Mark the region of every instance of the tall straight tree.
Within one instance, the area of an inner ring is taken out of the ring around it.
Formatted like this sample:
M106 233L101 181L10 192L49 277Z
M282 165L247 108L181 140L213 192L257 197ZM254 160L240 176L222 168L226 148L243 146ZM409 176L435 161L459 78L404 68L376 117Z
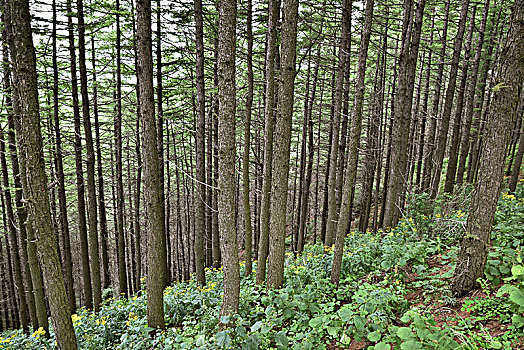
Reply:
M236 102L235 69L236 16L237 12L236 5L236 0L220 0L218 10L219 16L218 39L218 98L219 102L218 125L219 170L218 193L218 221L220 233L220 246L224 269L224 288L222 304L220 312L220 316L238 313L240 285L239 261L235 220L235 178L235 122Z
M128 293L126 274L125 253L124 224L124 200L122 175L123 171L122 154L122 101L121 62L121 44L120 7L120 1L116 0L116 91L116 115L114 121L115 155L116 171L116 194L117 198L116 209L116 223L115 221L116 233L117 263L118 277L118 282L119 294L127 297Z
M53 109L54 125L56 149L55 164L58 180L58 195L60 211L60 228L61 238L64 255L62 267L64 274L69 304L69 311L73 314L76 308L76 302L73 275L73 267L70 240L69 223L68 219L66 193L65 188L65 177L63 161L63 156L59 116L59 102L58 93L59 81L57 55L57 17L56 0L53 0L53 19L52 34L53 56L52 60L53 78Z
M335 92L333 103L332 134L331 150L329 159L330 167L328 181L328 212L326 233L325 240L325 244L330 247L334 242L334 234L336 229L337 205L337 195L336 191L337 185L337 174L338 170L337 163L338 159L339 143L340 119L344 84L345 70L348 54L350 23L350 15L352 4L352 0L344 0L342 12L342 27L339 47L338 64L336 79Z
M264 151L263 170L262 191L260 221L260 232L258 256L258 262L256 274L256 280L257 284L264 284L266 277L266 261L268 256L269 244L269 231L270 203L272 176L273 146L274 120L275 76L275 65L277 18L279 9L277 5L277 0L269 0L268 13L268 26L266 56L265 69L265 75L266 79L265 86L265 109L264 118L265 122L264 139Z
M462 0L462 5L457 32L454 43L454 49L451 62L448 85L446 92L444 105L441 120L441 125L438 136L437 146L433 160L434 167L431 179L431 189L430 194L431 198L435 198L438 192L444 156L446 148L451 114L456 85L459 61L465 28L469 4L469 0Z
M437 72L437 76L435 82L435 89L430 122L428 133L428 139L426 143L426 147L424 151L425 155L424 169L422 179L422 190L427 191L430 189L431 183L432 170L434 165L433 160L436 148L435 142L437 135L436 136L437 122L443 84L444 70L447 45L447 34L449 18L450 6L451 0L446 0L445 9L441 39L440 60Z
M98 182L98 199L99 221L101 242L102 268L102 288L109 288L111 281L109 270L108 240L107 223L107 215L106 211L104 183L102 163L102 158L100 134L100 126L98 108L98 91L96 70L95 49L95 41L93 38L92 42L91 59L93 71L93 107L96 150L96 154L97 162L96 162Z
M490 0L485 0L484 9L478 36L478 42L472 68L471 77L468 88L465 107L465 119L460 148L460 155L456 178L456 182L458 186L461 186L464 180L464 174L466 167L467 156L470 150L470 138L473 116L474 99L476 94L477 83L479 72L480 62L482 55L482 50L484 42L486 24L489 10Z
M71 91L73 104L74 132L74 147L76 171L77 203L78 227L80 242L83 289L86 309L93 309L93 301L91 279L91 272L89 260L86 218L85 189L83 173L81 127L79 104L78 87L76 61L76 52L73 28L72 9L72 0L67 0L68 31L69 41L69 48L71 68Z
M204 57L202 0L194 0L195 19L196 29L196 75L197 99L196 111L197 115L196 130L196 186L197 188L195 201L196 206L195 219L195 240L194 249L197 280L200 285L205 285L204 260L204 249L205 227L206 218L205 217L205 196L206 192L205 179L205 96L204 73Z
M470 63L471 47L472 40L475 23L476 11L476 4L474 4L472 8L468 32L464 49L464 59L463 61L459 87L455 105L455 109L452 132L449 150L449 156L445 181L443 190L446 192L453 192L455 176L458 164L459 145L463 114L464 100L466 96L466 84L468 80L473 79L468 73ZM462 133L466 133L463 130Z
M268 276L267 284L269 288L280 288L283 283L285 252L286 224L289 168L291 133L291 128L293 112L296 53L297 24L298 16L298 0L283 0L283 18L281 40L281 61L277 115L275 125L275 138L273 164L273 175L271 197L271 209L269 243Z
M44 162L37 83L36 60L32 38L32 32L30 22L29 2L25 0L9 0L7 8L10 15L8 21L11 33L10 44L10 49L13 62L15 105L16 124L17 130L17 143L23 168L27 179L24 194L29 204L31 223L36 233L36 242L40 265L43 272L53 325L59 349L77 350L75 334L69 312L66 290L58 256L56 240L52 221Z
M162 80L162 59L161 50L161 18L158 11L157 21L157 36L158 40L157 53L157 97L158 111L156 120L157 134L157 144L159 160L159 175L160 177L159 182L162 208L165 208L164 174L164 116L162 98L163 89ZM164 287L169 283L169 271L167 262L167 258L162 262L166 264L166 266L160 270L165 272L164 281ZM169 246L170 242L167 238L170 232L166 232L165 211L164 209L162 212L162 220L164 223L164 229L165 241ZM157 0L158 10L160 11L160 0Z
M246 103L244 141L244 145L242 163L243 195L244 222L245 240L245 249L246 253L245 260L245 276L250 276L252 269L252 227L251 218L250 193L249 166L249 157L251 130L251 121L253 98L253 44L252 21L253 14L252 5L252 0L248 0L247 7L247 55L248 87Z
M483 143L476 187L471 202L466 232L462 240L457 266L453 277L451 289L454 295L462 296L477 286L477 279L483 276L485 267L494 215L501 189L505 159L505 154L515 119L518 102L518 92L524 81L524 0L517 0L514 4L507 38L503 42L503 47L494 83L492 101L488 110L485 139Z
M355 102L353 108L353 118L351 130L349 149L349 160L347 164L347 172L342 194L340 215L335 240L335 249L331 273L331 282L337 286L339 282L345 236L350 222L351 203L354 193L354 188L357 170L358 158L358 150L360 143L360 139L365 86L365 78L368 50L371 33L371 28L373 17L373 12L374 0L367 0L365 10L364 18L365 22L363 27L360 47L355 95Z
M79 67L82 102L82 114L86 145L87 157L86 161L87 173L88 211L88 225L89 233L88 237L91 269L91 277L92 283L94 311L99 312L101 301L101 280L99 258L98 236L97 223L97 207L95 177L95 156L89 108L88 83L87 79L85 31L84 11L83 0L77 0L77 14L79 38Z
M144 202L146 213L146 226L148 247L147 256L148 271L147 278L147 293L148 297L147 310L148 327L164 329L165 325L164 320L163 293L166 271L166 243L164 231L164 221L161 190L160 185L161 178L157 142L157 133L154 110L153 69L152 52L151 13L151 0L137 0L137 39L138 75L140 99L140 111L142 131L142 142L144 173Z
M413 25L411 23L413 15L413 8L415 5L413 0L406 0L404 7L404 21L402 31L402 44L399 59L399 78L396 98L394 108L394 114L393 131L391 145L391 163L389 179L389 190L387 194L384 218L384 227L387 228L393 227L397 223L403 195L407 180L407 176L406 172L408 157L408 139L405 134L406 130L410 129L412 109L412 105L416 66L417 62L425 4L425 0L418 1L415 18Z
M8 254L12 254L11 258L7 255L7 261L10 266L9 271L12 277L11 288L17 292L12 294L12 298L19 301L19 307L12 311L18 311L15 323L22 326L24 332L28 332L28 318L26 297L20 262L20 252L16 229L14 226L14 220L9 221L5 218L7 209L6 197L10 188L4 188L4 196L2 196L2 203L5 225L5 230L9 232L8 237L6 237L6 248ZM9 119L13 120L12 115L12 100L10 96L12 93L8 43L9 37L8 28L8 20L10 16L7 5L2 4L2 22L7 24L2 30L3 78L3 87L6 98L5 104L7 109L8 118L11 115Z

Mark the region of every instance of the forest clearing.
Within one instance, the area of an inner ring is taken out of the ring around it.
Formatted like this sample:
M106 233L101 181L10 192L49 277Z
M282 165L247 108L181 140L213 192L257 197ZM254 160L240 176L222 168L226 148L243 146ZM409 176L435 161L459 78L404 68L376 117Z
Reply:
M524 175L524 0L367 0L363 1L245 0L37 0L1 0L0 205L0 349L246 349L524 349Z

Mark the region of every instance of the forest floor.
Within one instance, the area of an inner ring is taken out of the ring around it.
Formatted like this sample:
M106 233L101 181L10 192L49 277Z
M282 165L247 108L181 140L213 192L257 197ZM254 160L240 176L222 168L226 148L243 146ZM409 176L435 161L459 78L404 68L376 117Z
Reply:
M520 182L516 194L503 194L499 202L484 278L479 280L479 287L460 299L451 295L450 286L460 242L467 218L469 195L465 191L453 197L445 196L432 203L423 195L412 198L398 226L389 232L350 232L346 239L340 287L336 287L329 282L333 248L309 244L302 255L287 254L284 287L279 290L268 290L255 284L255 273L241 279L239 314L232 318L218 318L221 301L223 272L219 269L206 269L207 286L199 287L194 279L169 286L164 293L165 312L167 329L151 339L146 317L146 292L129 298L107 299L98 315L83 309L72 317L81 349L377 349L524 349L524 183ZM0 349L53 349L55 344L53 331L47 339L40 329L27 336L18 331L6 332L0 336ZM229 329L219 330L219 321L234 324Z

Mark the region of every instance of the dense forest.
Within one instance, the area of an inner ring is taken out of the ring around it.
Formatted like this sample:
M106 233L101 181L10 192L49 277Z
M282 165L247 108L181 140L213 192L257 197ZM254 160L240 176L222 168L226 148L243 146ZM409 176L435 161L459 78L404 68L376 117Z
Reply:
M522 165L524 150L524 0L334 0L223 0L213 1L191 0L0 0L1 24L0 189L0 349L438 349L524 349L524 183Z

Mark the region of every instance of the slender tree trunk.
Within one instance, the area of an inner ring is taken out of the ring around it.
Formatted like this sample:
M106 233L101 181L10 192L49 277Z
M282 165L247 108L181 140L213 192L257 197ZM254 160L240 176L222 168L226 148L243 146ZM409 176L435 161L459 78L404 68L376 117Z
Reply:
M247 8L247 38L248 42L247 53L248 83L248 89L246 103L246 113L244 139L243 160L242 158L243 172L243 203L244 217L245 239L245 249L246 253L245 258L245 276L250 276L252 269L252 229L251 216L250 193L249 164L249 154L251 143L250 139L251 135L251 119L253 99L253 65L252 61L253 49L252 18L252 0L248 0Z
M148 240L147 261L148 265L147 282L147 293L148 298L147 309L148 327L165 329L164 317L163 294L166 272L166 252L164 226L164 212L160 182L162 178L160 174L160 164L161 158L159 154L157 132L155 121L154 106L152 44L151 23L151 0L137 0L137 46L139 89L141 98L140 103L140 113L142 129L142 142L144 161L144 190L146 217L146 226L148 234Z
M14 279L18 297L20 301L19 314L19 318L24 332L28 332L28 325L29 321L27 317L27 297L24 285L21 268L20 255L20 251L13 213L11 196L9 188L10 187L7 176L7 166L5 158L5 143L3 130L0 130L0 149L2 168L2 181L7 219L8 226L5 228L9 230L9 237L12 249L12 262L14 273Z
M73 102L74 132L74 146L76 170L77 204L78 226L81 256L83 289L86 309L93 309L93 300L91 280L91 271L89 261L88 242L86 220L85 191L84 183L82 157L82 152L81 129L78 91L75 44L74 39L71 0L67 0L67 7L69 43L69 47L71 67L71 90Z
M482 55L482 50L484 42L486 24L489 10L490 0L486 0L484 6L483 14L478 36L478 42L472 68L471 78L469 82L464 113L465 113L465 123L464 123L460 149L459 162L457 170L456 179L457 186L462 186L464 179L464 173L466 169L466 163L470 148L470 140L472 129L474 100L475 98L477 86L477 81L479 73L480 62Z
M196 32L196 82L197 98L196 111L197 116L195 141L196 145L196 194L195 203L196 207L195 220L195 243L194 248L196 273L198 283L202 286L206 284L204 268L204 248L205 226L206 221L205 216L205 196L206 192L205 181L205 98L204 71L204 56L202 0L194 0Z
M347 164L346 175L342 197L340 215L335 240L335 249L331 272L331 282L336 285L339 285L342 258L346 233L351 221L351 204L354 193L354 187L356 178L362 119L362 115L365 87L365 79L366 67L373 15L374 0L367 0L365 10L363 27L360 46L357 76L355 91L355 101L352 113L352 123L349 148L349 160ZM421 6L424 7L424 0L421 0Z
M79 67L81 87L82 103L82 110L83 122L86 144L87 158L86 162L87 174L88 209L89 247L93 296L94 311L99 312L101 301L101 280L99 258L98 233L97 226L97 207L95 177L95 156L89 108L88 84L87 80L85 31L83 0L77 0L77 13L79 37Z
M336 219L338 215L337 210L337 195L336 191L337 185L337 174L338 170L337 165L339 149L340 129L340 120L343 92L345 72L345 65L347 61L350 26L350 16L352 0L344 0L342 11L342 25L340 40L337 71L334 97L333 101L332 138L330 155L329 159L330 167L328 178L328 212L326 233L325 242L326 246L332 246L334 242L337 223ZM345 130L342 134L345 135Z
M136 111L137 115L136 122L136 140L135 149L137 165L136 175L135 184L136 182L135 203L135 213L134 217L135 221L134 228L135 243L136 263L136 272L134 284L137 291L141 290L142 262L141 233L140 212L141 187L142 183L142 168L141 145L140 123L141 119L140 103L141 99L139 88L136 91L137 105ZM138 66L137 47L136 42L133 46L135 69L138 73ZM132 21L132 27L134 36L136 36L136 27L135 18L133 14ZM137 74L137 86L139 83L139 78Z
M427 147L426 132L426 128L429 114L428 111L429 93L432 68L433 49L431 47L434 42L435 12L435 10L433 10L430 39L430 47L428 50L427 66L423 99L421 110L421 122L420 135L418 147L418 156L417 160L415 184L418 193L422 192L422 167L427 163L423 163L425 154L425 150ZM432 138L434 134L434 130L431 130Z
M476 5L474 5L472 11L470 22L470 25L466 41L463 66L460 85L456 101L454 121L450 148L449 153L449 157L446 176L444 187L444 192L453 192L454 186L454 182L458 163L459 149L459 145L461 128L465 95L466 93L466 85L468 78L468 73L473 32L475 23Z
M439 132L436 152L433 159L434 166L431 181L431 189L430 194L431 198L435 198L438 192L442 168L447 143L447 139L451 113L456 86L458 67L466 21L469 4L469 0L462 0L462 5L459 22L455 38L453 55L451 62L448 85L447 87L441 122L441 126Z
M157 12L157 52L156 50L157 60L157 102L158 110L156 122L157 124L157 142L159 161L159 170L160 182L159 184L160 188L162 212L162 221L164 224L164 236L169 234L165 226L165 201L164 178L164 116L162 98L163 93L162 74L162 63L161 40L161 19L160 12ZM161 270L165 275L163 276L164 282L164 286L167 286L169 279L169 270L166 256L166 258L160 262L166 264ZM166 236L163 241L169 244L169 240ZM157 0L158 7L160 8L160 0Z
M16 122L18 148L20 151L22 167L25 171L26 184L24 184L24 193L29 205L29 212L31 221L36 233L36 244L45 282L53 324L59 349L77 350L75 334L70 316L64 281L56 248L57 246L51 217L46 174L44 169L42 139L40 128L40 118L38 96L36 66L30 21L29 2L21 0L9 0L8 5L12 35L10 45L11 54L13 58L15 94L15 113L19 118ZM24 103L18 104L18 99L22 98L22 92Z
M123 184L122 175L123 171L122 158L122 113L121 70L121 39L120 16L120 1L116 0L116 110L116 116L114 122L115 153L116 173L116 195L117 199L116 208L116 241L117 253L118 285L119 287L118 294L127 297L128 293L128 288L126 278L125 251L124 226L123 218L124 214L124 205Z
M219 103L218 126L219 168L218 213L220 236L220 244L224 268L224 288L222 305L220 312L221 316L238 313L240 283L237 238L237 233L235 227L235 120L236 103L235 98L236 93L235 80L235 45L236 37L235 33L237 12L235 0L223 0L219 2L218 53L218 93Z
M282 58L281 62L278 104L275 129L272 190L271 195L271 209L269 241L268 275L267 282L268 288L282 288L283 281L285 252L285 241L287 230L286 223L290 149L294 94L295 67L296 61L296 46L298 11L298 0L283 0L283 12L284 20L282 24L281 47Z
M372 200L373 184L379 156L380 130L379 131L382 117L383 101L383 96L382 92L385 86L384 81L383 53L387 48L387 33L388 29L386 24L382 42L382 52L378 54L376 65L375 78L375 83L373 95L373 103L370 114L369 121L369 132L367 136L366 149L364 160L362 192L360 206L359 231L365 232L368 226Z
M260 217L260 235L258 257L258 262L256 274L256 280L257 284L264 284L266 277L266 263L269 251L269 232L270 210L270 200L272 183L273 155L274 112L275 96L275 68L277 19L279 10L277 6L277 0L269 0L269 9L267 42L265 72L266 77L265 88L265 113L264 118L265 122L264 141L264 152L262 190L261 212Z
M407 181L407 160L408 138L405 137L405 132L410 129L415 72L418 54L425 1L423 0L418 3L414 23L413 29L411 29L411 24L414 4L412 0L406 0L404 8L405 9L403 29L402 44L399 60L399 79L397 93L398 95L395 100L394 111L393 133L391 147L391 164L389 180L389 189L387 193L384 220L384 228L390 228L395 226L398 220L404 192Z
M451 289L454 295L461 296L475 288L477 279L483 276L485 267L494 215L500 192L503 176L505 153L515 118L518 99L518 92L524 81L524 0L517 0L514 5L509 30L504 46L495 78L495 87L493 91L493 100L488 110L486 139L483 145L482 156L480 163L477 183L470 207L466 232L462 240L457 267L454 273Z
M98 91L96 74L95 45L94 37L92 40L91 61L93 69L93 107L95 134L96 156L97 161L96 165L97 169L98 187L98 205L99 225L101 241L101 252L102 264L101 268L102 272L102 288L109 288L111 281L109 270L108 241L107 222L107 218L104 194L104 184L102 164L101 144L100 137L100 127L98 109Z
M422 190L426 192L426 191L430 190L432 172L433 174L434 159L436 147L435 143L436 139L437 125L437 120L439 112L439 107L443 83L443 79L444 67L446 63L447 36L450 6L450 0L446 0L445 11L441 40L441 49L439 55L439 63L437 75L435 83L435 91L432 109L430 126L428 132L428 139L426 145L426 149L424 150L425 156L424 170L422 178Z
M308 138L307 147L307 160L305 180L301 189L303 193L300 210L301 211L299 227L298 244L298 251L300 254L303 250L307 231L306 224L308 218L310 189L311 185L313 161L314 161L314 153L315 149L314 146L313 127L312 112L316 95L320 62L320 47L317 51L314 71L313 73L312 90L311 95L308 100L307 113L305 117L307 121L307 134Z

